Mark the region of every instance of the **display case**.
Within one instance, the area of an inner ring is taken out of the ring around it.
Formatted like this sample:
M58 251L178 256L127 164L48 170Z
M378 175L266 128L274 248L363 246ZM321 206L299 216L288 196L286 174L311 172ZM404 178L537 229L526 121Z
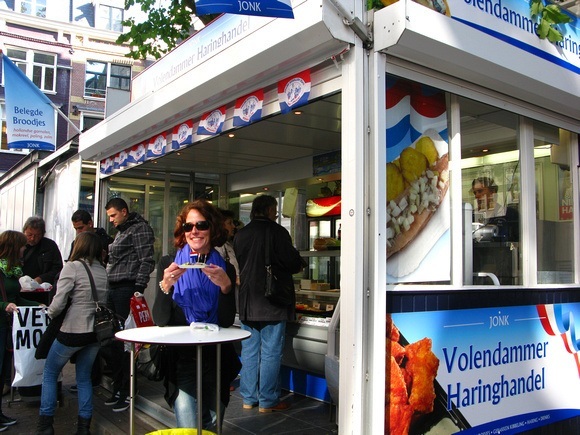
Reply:
M300 273L295 276L296 297L297 301L296 309L297 315L297 320L304 322L303 316L310 316L328 318L333 315L340 293L340 250L321 250L319 251L301 251L300 254L304 259L308 266ZM316 320L311 320L310 323L316 323Z

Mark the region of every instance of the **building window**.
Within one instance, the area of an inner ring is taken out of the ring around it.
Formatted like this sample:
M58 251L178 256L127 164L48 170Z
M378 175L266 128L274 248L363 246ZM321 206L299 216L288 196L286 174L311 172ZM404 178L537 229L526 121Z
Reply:
M85 79L85 97L91 97L104 98L106 95L106 88L110 87L123 90L130 90L131 67L127 66L110 64L105 62L93 61L87 61Z
M93 127L101 121L103 120L103 116L89 115L84 115L83 113L82 120L82 130L83 132Z
M56 92L56 66L57 56L53 54L37 52L31 50L27 50L11 48L7 48L7 52L8 56L27 76L37 87L43 91L50 92Z
M42 18L46 18L46 0L20 0L20 12L24 14L31 15Z
M119 32L123 32L122 20L123 22L123 9L105 5L99 5L98 10L98 23L97 27L102 29L114 31Z

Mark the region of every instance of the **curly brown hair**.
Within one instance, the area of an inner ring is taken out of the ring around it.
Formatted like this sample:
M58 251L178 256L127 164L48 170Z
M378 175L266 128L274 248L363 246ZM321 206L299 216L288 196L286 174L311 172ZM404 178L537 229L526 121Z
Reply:
M192 202L187 203L181 210L177 217L174 232L174 246L179 249L186 245L185 231L182 226L186 221L188 213L192 210L197 210L205 219L209 223L210 229L210 243L212 248L223 245L227 239L227 232L224 227L223 217L218 208L214 206L209 202L203 199L199 199Z

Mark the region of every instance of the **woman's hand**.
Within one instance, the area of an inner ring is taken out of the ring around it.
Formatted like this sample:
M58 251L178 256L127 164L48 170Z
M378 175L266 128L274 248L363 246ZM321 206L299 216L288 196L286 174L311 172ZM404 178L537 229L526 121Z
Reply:
M161 289L164 293L168 294L173 286L181 276L187 270L181 268L173 261L165 270L164 268L163 278L160 284Z
M211 282L220 287L221 291L225 294L229 293L231 286L231 281L225 270L217 265L210 264L205 266L201 271L209 278Z
M6 306L5 311L8 313L13 313L11 314L17 313L19 312L17 307L16 304L12 303L10 303Z

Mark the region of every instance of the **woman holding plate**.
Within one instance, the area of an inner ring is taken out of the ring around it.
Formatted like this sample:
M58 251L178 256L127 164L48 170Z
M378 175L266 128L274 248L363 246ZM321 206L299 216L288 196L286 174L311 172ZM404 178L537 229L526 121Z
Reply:
M227 327L231 325L235 316L234 288L236 276L235 269L221 257L214 247L223 245L227 237L221 214L216 207L204 200L196 200L184 206L177 218L174 234L177 251L174 261L164 269L160 285L161 292L157 295L153 310L154 321L159 326L179 326L203 323ZM166 371L165 383L166 390L165 399L174 410L178 428L197 428L197 415L196 354L194 346L177 348L170 352L170 366ZM202 400L203 412L202 428L212 430L216 425L216 346L205 346L202 364L203 394ZM241 366L233 345L222 345L222 375L221 383L222 419L229 400L229 385L237 375ZM225 311L230 315L224 316Z

